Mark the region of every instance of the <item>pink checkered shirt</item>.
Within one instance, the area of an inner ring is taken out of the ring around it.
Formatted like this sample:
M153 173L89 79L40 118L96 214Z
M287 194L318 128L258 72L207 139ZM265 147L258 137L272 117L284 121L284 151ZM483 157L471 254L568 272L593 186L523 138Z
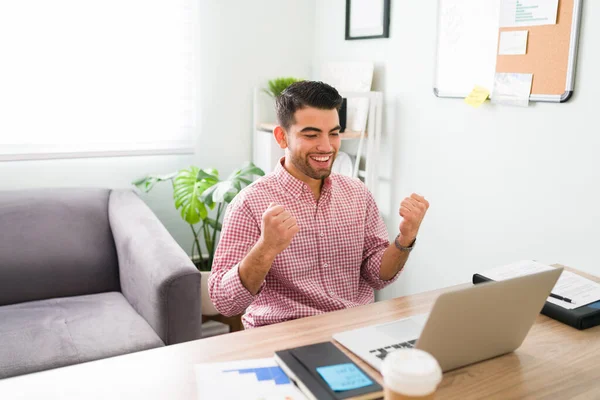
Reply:
M263 177L239 193L227 209L208 284L210 296L217 310L225 315L236 315L246 311L242 320L246 328L261 326L374 302L374 289L380 289L393 282L399 275L385 282L379 278L382 255L389 244L386 228L371 194L360 180L332 173L324 182L320 199L316 202L309 186L290 175L279 162L274 172ZM262 215L272 201L282 205L296 218L299 229L288 248L277 256L257 295L252 295L243 285L239 276L238 265L260 238Z

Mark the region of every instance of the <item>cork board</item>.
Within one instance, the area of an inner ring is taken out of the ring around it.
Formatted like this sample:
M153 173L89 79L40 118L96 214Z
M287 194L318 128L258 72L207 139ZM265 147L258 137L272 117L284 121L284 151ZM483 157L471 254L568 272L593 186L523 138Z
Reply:
M492 91L495 72L533 73L531 101L563 102L569 99L573 92L574 78L582 0L559 0L556 25L531 26L504 28L499 28L501 0L438 0L437 46L434 85L434 94L439 97L466 97L476 84ZM501 31L529 30L526 55L498 55L499 37Z
M533 74L531 100L566 101L571 95L573 91L573 80L581 2L580 0L558 0L557 25L500 28L498 35L504 31L529 30L528 36L527 51L525 55L497 55L495 72L529 73Z

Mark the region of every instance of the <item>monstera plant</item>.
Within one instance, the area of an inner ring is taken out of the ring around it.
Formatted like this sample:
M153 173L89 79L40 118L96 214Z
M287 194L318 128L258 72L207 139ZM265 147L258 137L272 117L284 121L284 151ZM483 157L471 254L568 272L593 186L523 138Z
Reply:
M193 242L191 252L192 259L200 271L210 271L216 248L216 242L222 226L222 218L226 207L232 200L245 186L250 184L255 176L263 176L265 172L250 162L235 171L225 180L221 180L218 172L215 168L201 169L195 166L165 175L150 175L132 182L137 187L148 194L157 183L171 181L173 189L173 199L175 208L179 210L182 219L190 226L193 236ZM216 210L212 217L209 210ZM204 248L200 245L204 242Z

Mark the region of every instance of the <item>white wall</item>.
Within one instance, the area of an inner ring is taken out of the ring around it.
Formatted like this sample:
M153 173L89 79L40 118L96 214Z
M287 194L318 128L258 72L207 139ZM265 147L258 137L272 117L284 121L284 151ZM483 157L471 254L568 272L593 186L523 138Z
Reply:
M600 257L597 251L600 234L600 157L596 157L600 144L600 130L597 125L600 58L593 41L600 36L600 26L593 23L600 18L600 2L585 1L574 97L566 104L533 104L527 109L494 106L487 104L478 109L470 108L460 100L436 98L432 92L435 54L437 1L393 1L389 39L344 41L345 0L322 0L317 2L314 69L325 61L373 61L377 64L374 89L384 91L386 98L386 154L383 161L382 176L391 178L389 195L384 189L380 194L382 208L396 210L402 198L414 191L424 194L432 204L421 230L417 246L400 280L379 294L379 298L388 298L469 281L473 272L521 259L535 259L549 263L560 262L600 276ZM386 218L390 235L398 230L399 216L394 214Z
M42 187L74 187L78 186L127 187L132 180L149 173L165 173L196 164L201 167L215 167L225 176L251 157L252 113L252 95L254 86L265 86L267 80L282 75L309 77L314 39L314 0L255 0L250 2L243 0L203 0L199 3L199 97L200 103L197 154L186 156L151 156L8 162L0 162L0 190ZM184 249L189 253L192 241L189 227L182 221L172 206L170 185L163 185L143 197Z

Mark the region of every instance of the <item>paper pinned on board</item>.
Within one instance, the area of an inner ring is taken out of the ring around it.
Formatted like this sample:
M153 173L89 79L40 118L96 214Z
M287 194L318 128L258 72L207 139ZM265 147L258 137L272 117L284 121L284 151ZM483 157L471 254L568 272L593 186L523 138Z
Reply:
M531 93L533 74L511 73L495 73L494 86L491 98L491 102L495 104L499 104L526 107L529 105L529 97Z
M487 100L490 94L489 90L483 87L476 85L470 93L465 99L464 101L471 106L477 108Z
M558 8L558 0L501 0L500 17L500 27L517 27L528 26L551 25L556 24Z
M550 297L548 297L547 301L567 309L574 309L600 300L600 284L568 271L563 270L561 275L551 292L558 295L571 299L573 303L567 302ZM498 267L482 272L481 275L493 280L498 281L550 270L554 267L552 267L532 260L525 260Z
M504 31L500 33L499 51L498 55L525 55L527 51L528 31L526 30L520 30L518 31Z

